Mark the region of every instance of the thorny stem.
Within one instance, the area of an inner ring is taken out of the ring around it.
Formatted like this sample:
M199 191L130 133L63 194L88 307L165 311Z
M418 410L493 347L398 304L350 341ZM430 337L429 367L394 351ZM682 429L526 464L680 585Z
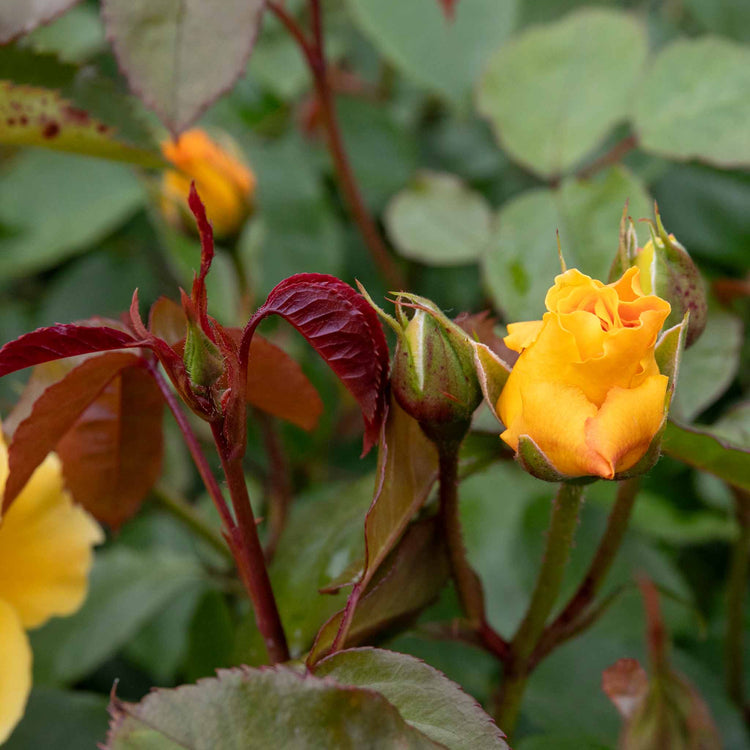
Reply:
M231 448L226 444L221 423L212 423L212 430L218 450L237 521L227 537L235 557L240 575L253 603L258 628L263 638L271 663L277 663L289 660L289 653L285 635L268 574L246 485L241 456L235 457Z
M276 2L269 2L269 7L296 41L303 54L311 72L331 155L341 188L360 232L374 262L393 289L401 289L406 285L403 275L385 245L365 203L345 148L336 112L334 99L327 73L322 16L319 0L309 0L313 30L312 40L308 38L291 15Z
M153 496L163 509L181 522L223 556L234 564L234 558L225 539L207 523L205 519L197 512L195 508L183 498L161 485L157 485L152 491Z
M609 572L624 539L640 485L640 478L632 478L619 482L616 498L607 522L607 526L585 576L576 591L566 605L553 621L546 628L534 651L532 663L536 664L556 647L579 631L579 621L588 615L588 611Z
M736 512L740 533L733 546L727 593L727 624L725 654L725 668L727 689L730 697L743 713L746 724L750 725L750 705L746 704L746 695L744 665L744 628L745 596L750 565L750 494L735 489Z
M213 474L196 436L175 395L154 362L149 368L181 432L201 478L221 518L225 530L228 534L234 526L234 520L217 481Z
M273 555L287 520L288 512L292 502L292 491L289 475L290 470L282 441L273 418L269 415L259 410L255 410L255 415L260 426L270 468L268 479L268 510L269 532L266 544L266 559L270 559Z
M508 736L512 735L518 717L530 670L530 660L559 593L573 540L583 499L583 486L564 482L560 484L552 509L551 519L542 564L527 612L510 645L511 655L506 667L497 705L496 720L498 725Z

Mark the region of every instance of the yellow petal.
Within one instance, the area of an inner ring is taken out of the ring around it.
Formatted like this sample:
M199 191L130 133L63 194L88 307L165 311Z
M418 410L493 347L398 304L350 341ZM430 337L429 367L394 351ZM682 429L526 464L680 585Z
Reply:
M560 473L573 476L605 475L610 469L597 451L591 449L586 440L585 428L588 420L597 414L597 406L588 401L580 389L549 381L532 381L522 375L515 384L511 382L516 372L514 368L498 403L499 415L507 429L500 437L517 451L519 436L524 435L531 437L550 462ZM504 396L510 385L511 389L509 396Z
M39 626L52 616L70 614L80 607L87 592L87 578L92 562L92 546L104 540L99 525L79 506L74 505L70 494L64 489L59 459L52 453L41 464L0 522L0 598L14 607L26 629ZM7 449L0 443L0 464L7 464Z
M512 323L508 325L508 335L504 338L504 342L508 348L514 351L520 352L531 345L536 339L543 326L543 321L525 321L523 322Z
M596 451L609 466L611 478L615 473L625 471L633 466L645 453L663 421L668 376L656 374L646 379L639 387L631 389L613 388L596 416L588 421L585 429L587 442L592 450Z
M27 637L17 614L11 605L0 599L0 745L4 743L22 716L31 687L32 675L32 656Z

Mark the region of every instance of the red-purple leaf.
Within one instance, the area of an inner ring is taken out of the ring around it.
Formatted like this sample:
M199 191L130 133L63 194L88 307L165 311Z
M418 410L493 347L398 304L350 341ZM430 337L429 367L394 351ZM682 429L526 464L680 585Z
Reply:
M0 377L25 368L49 361L78 355L117 349L136 347L143 344L126 332L105 326L89 326L77 324L57 324L50 327L37 329L6 344L0 349Z
M272 290L266 302L258 309L245 330L241 357L246 356L254 330L262 319L271 315L278 315L284 318L302 334L332 369L359 403L365 421L364 454L377 441L386 410L386 396L389 361L389 354L384 334L377 316L365 299L349 286L333 276L309 273L295 275L283 281Z
M9 472L3 500L3 513L7 510L46 455L55 448L60 440L83 412L99 395L109 382L122 370L143 361L137 354L125 352L113 353L87 360L71 371L61 380L48 387L35 402L30 414L15 430L9 449Z
M163 452L162 415L164 401L153 378L144 367L127 367L112 379L67 432L57 445L56 450L62 461L65 480L75 499L101 522L115 529L136 513L145 497L159 477Z

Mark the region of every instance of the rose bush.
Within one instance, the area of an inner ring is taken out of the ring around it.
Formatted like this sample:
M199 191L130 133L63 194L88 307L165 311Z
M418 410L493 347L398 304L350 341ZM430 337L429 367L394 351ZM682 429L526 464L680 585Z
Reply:
M517 451L520 437L528 435L556 471L567 477L596 476L609 479L634 466L645 453L664 420L668 377L660 373L654 355L656 339L670 311L670 304L656 296L643 294L639 281L639 268L629 268L619 280L606 286L573 268L558 276L544 299L548 311L541 321L523 322L508 325L507 347L521 353L497 402L497 413L506 428L500 437Z

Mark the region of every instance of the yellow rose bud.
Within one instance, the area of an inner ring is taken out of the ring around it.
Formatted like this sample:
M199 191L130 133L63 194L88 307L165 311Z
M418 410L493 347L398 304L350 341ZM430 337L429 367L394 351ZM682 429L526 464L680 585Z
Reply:
M177 225L195 225L187 202L191 181L195 181L197 189L217 237L223 237L235 234L252 211L256 182L254 174L243 162L236 146L228 141L225 147L214 142L203 130L195 129L183 133L177 141L169 141L162 144L162 153L177 169L165 170L162 181L162 210L170 223Z
M572 269L558 276L545 301L548 312L538 321L509 324L505 345L521 353L497 402L497 412L506 429L500 437L518 452L521 438L530 439L551 468L565 478L595 476L610 479L634 466L647 452L664 419L669 378L659 371L654 352L657 337L670 311L670 304L658 297L643 294L639 281L640 270L633 266L615 283L606 285Z

